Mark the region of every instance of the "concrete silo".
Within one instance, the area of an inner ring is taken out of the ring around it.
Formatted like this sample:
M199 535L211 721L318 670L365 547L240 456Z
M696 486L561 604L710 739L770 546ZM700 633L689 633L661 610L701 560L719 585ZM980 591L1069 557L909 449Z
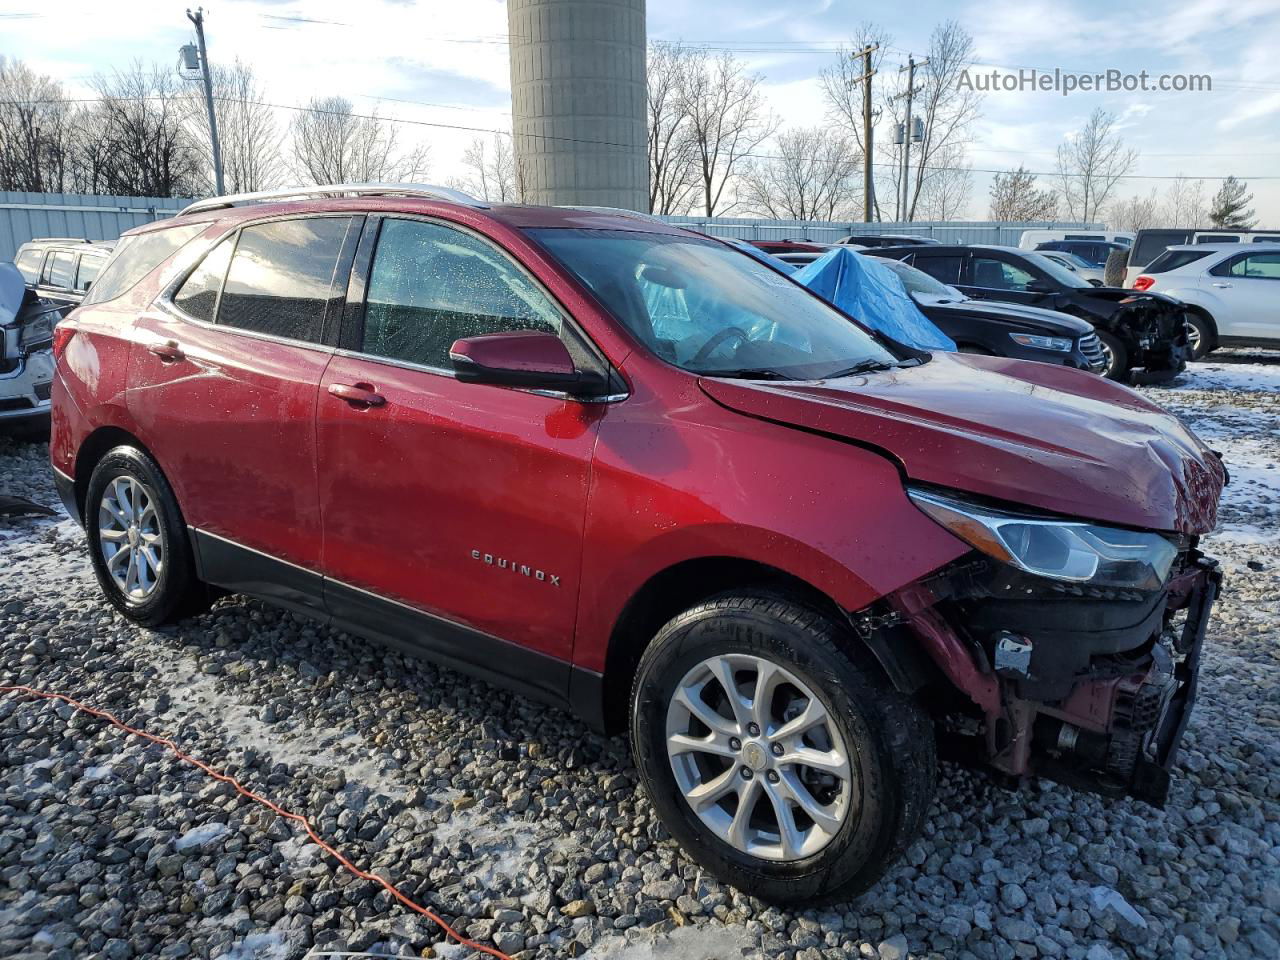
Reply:
M648 210L648 174L646 145L645 0L508 0L513 126L516 154L525 186L525 200L530 203L613 206L643 211Z

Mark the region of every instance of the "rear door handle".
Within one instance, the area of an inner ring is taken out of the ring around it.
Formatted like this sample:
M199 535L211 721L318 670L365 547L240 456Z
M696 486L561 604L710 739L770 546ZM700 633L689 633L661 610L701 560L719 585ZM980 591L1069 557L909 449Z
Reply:
M352 384L332 383L327 388L329 394L342 400L354 407L360 408L377 407L385 404L385 397L378 393L371 384L363 383Z
M171 363L185 359L185 355L176 341L171 340L150 344L147 348L149 352L161 359L162 362Z

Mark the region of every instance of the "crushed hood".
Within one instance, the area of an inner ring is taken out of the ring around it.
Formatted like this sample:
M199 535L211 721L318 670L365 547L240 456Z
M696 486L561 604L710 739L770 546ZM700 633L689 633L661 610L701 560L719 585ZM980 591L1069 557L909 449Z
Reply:
M921 366L822 381L762 382L703 378L701 388L719 404L747 415L839 437L877 449L899 462L909 479L1077 518L1171 532L1203 535L1212 529L1226 474L1217 456L1170 414L1133 391L1096 376L1060 366L992 357L938 354Z

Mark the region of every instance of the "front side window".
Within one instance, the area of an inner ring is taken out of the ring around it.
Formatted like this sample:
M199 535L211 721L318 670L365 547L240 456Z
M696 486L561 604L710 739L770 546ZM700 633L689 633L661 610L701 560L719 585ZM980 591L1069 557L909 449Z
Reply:
M81 255L77 270L75 289L81 292L87 291L96 279L106 258L99 256Z
M893 365L897 359L870 334L787 277L736 250L713 241L671 234L605 230L541 229L527 231L586 286L654 355L692 373L729 376L763 375L796 379L816 379L839 375L864 364Z
M322 342L325 314L331 299L340 294L334 275L350 222L349 217L317 217L275 221L242 227L235 246L217 310L216 323L290 340Z
M214 322L218 299L235 244L235 234L219 242L204 258L186 279L173 298L174 304L190 316L206 322Z
M1060 285L1069 288L1085 288L1093 286L1063 265L1035 252L1026 255L1027 261L1040 269ZM1023 274L1032 280L1036 279L1032 274L1011 265L1006 264L1007 268L1017 270L1019 274ZM1025 287L1012 289L1025 289Z
M362 353L442 370L450 369L449 349L456 340L489 333L535 330L560 334L562 319L558 310L532 281L502 252L466 232L442 225L423 221L388 219L382 224L367 289Z
M989 289L1019 291L1025 291L1030 283L1035 279L1031 273L1011 264L998 260L980 257L975 257L973 261L973 282L975 286Z
M122 295L184 245L207 228L208 224L198 223L155 230L122 238L105 264L100 275L85 299L85 304L103 303Z

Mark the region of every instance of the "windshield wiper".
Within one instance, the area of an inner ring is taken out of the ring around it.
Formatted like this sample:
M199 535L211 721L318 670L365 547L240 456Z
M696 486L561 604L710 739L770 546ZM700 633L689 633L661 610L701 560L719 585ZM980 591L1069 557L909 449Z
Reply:
M743 368L739 369L717 370L706 370L696 371L700 376L763 380L794 380L794 377L775 370L764 368Z
M861 373L896 369L902 365L898 363L887 363L877 360L864 360L848 368L828 374L824 379L830 379L854 375Z

